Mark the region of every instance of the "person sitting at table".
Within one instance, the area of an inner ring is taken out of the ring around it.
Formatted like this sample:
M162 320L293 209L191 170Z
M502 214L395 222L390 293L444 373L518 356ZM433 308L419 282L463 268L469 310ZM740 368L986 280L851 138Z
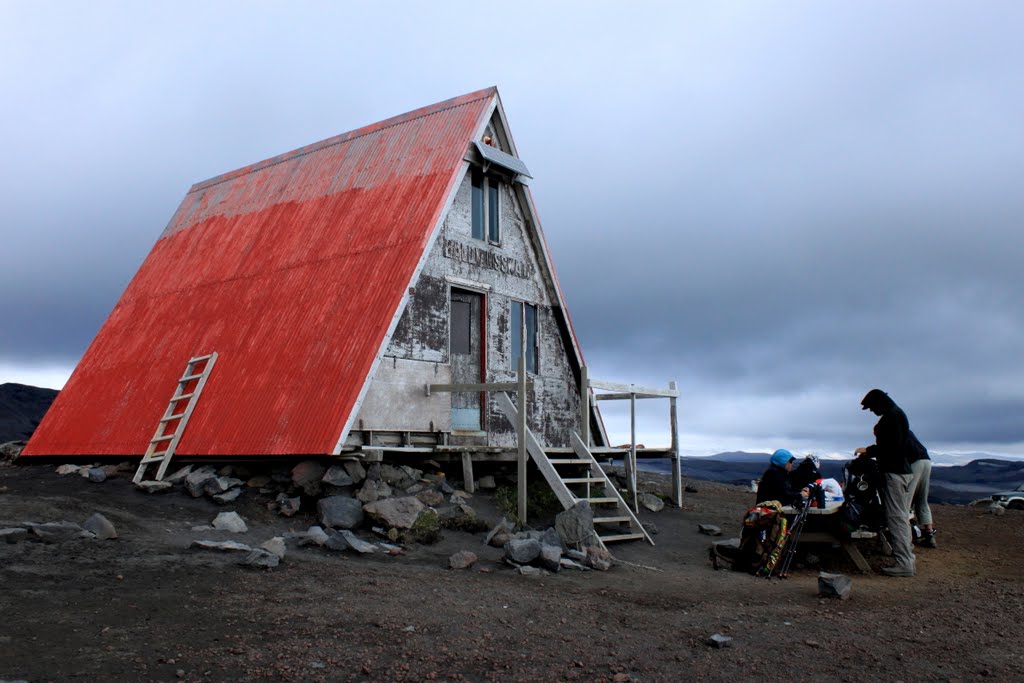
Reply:
M777 449L770 458L770 466L762 475L757 491L756 498L757 503L776 499L783 506L790 506L802 497L807 499L809 492L807 488L795 489L790 476L795 457L788 449Z

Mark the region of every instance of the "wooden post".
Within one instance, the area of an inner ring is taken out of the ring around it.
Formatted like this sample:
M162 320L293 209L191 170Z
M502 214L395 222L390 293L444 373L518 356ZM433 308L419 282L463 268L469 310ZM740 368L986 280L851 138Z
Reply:
M472 458L470 452L462 452L462 460L464 484L464 489L466 492L471 494L475 492L475 486L473 469L472 464Z
M680 460L678 421L677 414L677 397L670 397L670 404L671 453L672 461L672 492L674 504L678 507L682 507L681 458ZM669 390L676 390L677 386L676 381L669 381Z
M518 362L518 418L516 427L518 450L518 514L520 523L525 526L527 522L527 458L526 425L527 405L525 355L521 355Z
M630 393L630 400L631 439L630 443L629 460L630 464L628 471L629 492L632 496L634 512L638 512L637 487L637 474L636 470L637 466L636 451L636 420L635 416L636 398L635 393Z
M591 446L590 433L590 415L591 413L590 398L589 375L587 366L581 366L580 381L580 432L579 432L581 440L588 448Z

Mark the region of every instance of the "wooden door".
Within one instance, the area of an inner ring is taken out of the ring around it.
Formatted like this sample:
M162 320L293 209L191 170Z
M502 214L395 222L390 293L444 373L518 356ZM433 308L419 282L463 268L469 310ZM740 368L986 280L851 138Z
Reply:
M483 367L484 349L483 336L485 327L482 316L483 306L483 295L465 290L451 289L450 323L450 360L453 384L481 383L483 379ZM478 431L482 429L482 407L481 394L477 392L454 392L452 396L452 430Z

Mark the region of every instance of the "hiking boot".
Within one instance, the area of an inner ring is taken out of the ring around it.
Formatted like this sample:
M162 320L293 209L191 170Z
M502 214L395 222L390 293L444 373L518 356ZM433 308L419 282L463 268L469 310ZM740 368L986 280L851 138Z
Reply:
M880 569L883 575L895 577L913 577L915 573L913 569L899 566L887 567Z
M924 534L920 543L920 547L931 548L937 548L936 534L937 532L933 530Z

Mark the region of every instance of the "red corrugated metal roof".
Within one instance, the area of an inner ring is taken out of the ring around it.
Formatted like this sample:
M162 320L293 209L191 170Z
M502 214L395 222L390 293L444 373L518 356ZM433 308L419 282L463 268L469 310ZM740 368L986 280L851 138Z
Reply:
M330 454L349 416L461 170L468 143L481 128L497 95L492 87L335 137L193 186L29 442L22 455L126 455L143 453L189 358L217 350L219 358L178 447L178 455Z

